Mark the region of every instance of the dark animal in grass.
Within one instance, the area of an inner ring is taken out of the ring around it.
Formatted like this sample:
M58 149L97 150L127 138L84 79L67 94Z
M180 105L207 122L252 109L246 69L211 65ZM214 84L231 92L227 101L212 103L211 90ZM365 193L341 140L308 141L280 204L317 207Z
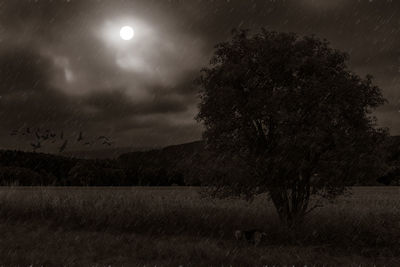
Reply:
M266 236L266 233L260 230L256 229L253 229L249 230L236 230L234 233L235 239L238 241L245 240L247 243L252 244L256 246L259 245Z

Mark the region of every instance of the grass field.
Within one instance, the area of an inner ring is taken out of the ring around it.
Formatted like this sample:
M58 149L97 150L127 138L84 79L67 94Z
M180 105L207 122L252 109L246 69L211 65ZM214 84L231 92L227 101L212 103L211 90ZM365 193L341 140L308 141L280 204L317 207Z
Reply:
M277 264L304 266L322 265L329 266L400 266L400 189L395 187L353 187L353 194L339 198L335 203L329 203L309 215L303 228L296 233L290 234L280 225L274 210L264 195L250 203L237 199L217 200L198 197L197 188L60 188L1 187L0 192L0 265L39 266L156 266L209 266L257 266ZM269 234L265 241L258 247L235 241L233 237L234 229L261 228Z

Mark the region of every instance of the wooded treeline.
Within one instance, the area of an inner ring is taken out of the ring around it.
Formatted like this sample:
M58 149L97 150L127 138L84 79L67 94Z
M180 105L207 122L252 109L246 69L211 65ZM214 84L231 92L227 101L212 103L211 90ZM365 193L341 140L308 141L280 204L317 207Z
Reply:
M0 185L43 186L168 186L175 185L198 186L206 181L205 177L209 178L221 175L229 176L229 172L224 174L215 170L215 167L221 159L216 159L206 150L202 141L172 146L161 149L141 152L135 152L123 154L116 159L80 159L49 154L8 150L0 150ZM351 185L400 185L400 136L389 137L385 145L386 165L382 167L382 176L377 179L366 181L360 181L355 177Z

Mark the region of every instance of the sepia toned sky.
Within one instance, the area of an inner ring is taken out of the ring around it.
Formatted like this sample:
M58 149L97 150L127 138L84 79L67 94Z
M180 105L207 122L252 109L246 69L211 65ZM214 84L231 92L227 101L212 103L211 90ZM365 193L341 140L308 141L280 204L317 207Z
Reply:
M202 127L193 119L197 112L196 89L193 82L202 67L207 65L215 44L228 39L232 28L246 28L256 30L262 27L273 30L297 33L301 35L312 34L329 40L332 46L350 54L349 67L359 75L372 74L377 85L381 87L389 103L376 112L380 125L390 128L392 134L400 134L400 2L385 0L258 0L185 0L131 0L88 0L84 1L70 0L61 1L53 0L2 0L0 4L0 148L10 148L29 149L29 141L25 137L9 135L12 130L28 127L62 131L71 138L81 131L86 138L102 135L111 136L117 147L146 147L170 145L201 139ZM135 37L127 42L119 37L120 27L130 25L135 31Z

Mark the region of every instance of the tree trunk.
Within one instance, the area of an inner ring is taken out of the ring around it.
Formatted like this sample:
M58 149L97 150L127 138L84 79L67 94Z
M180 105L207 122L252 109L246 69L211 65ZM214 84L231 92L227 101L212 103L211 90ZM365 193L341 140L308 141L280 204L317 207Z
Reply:
M268 189L273 203L276 209L281 222L285 224L289 229L293 229L298 228L302 224L308 208L310 192L310 188L308 184L305 184L301 181L293 183L292 188L286 187L275 187Z

